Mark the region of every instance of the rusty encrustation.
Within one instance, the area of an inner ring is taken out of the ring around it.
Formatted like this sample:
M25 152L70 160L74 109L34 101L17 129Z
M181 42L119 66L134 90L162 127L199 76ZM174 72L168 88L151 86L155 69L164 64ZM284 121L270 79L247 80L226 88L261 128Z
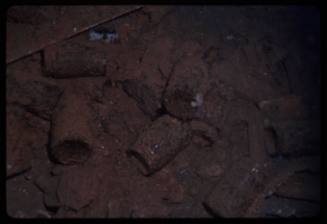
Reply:
M80 94L68 89L64 93L60 99L53 115L51 131L51 155L55 161L66 165L85 162L90 156L93 150L92 118L91 109L84 97L80 96Z
M150 175L159 170L172 160L183 148L185 148L190 140L190 134L188 126L177 119L166 115L159 118L155 121L148 127L146 131L142 133L128 152L129 155L136 160L141 172L146 176Z
M87 48L89 47L73 44L58 44L49 47L44 50L44 71L46 75L55 78L66 78L89 77L105 76L106 66L107 62L105 53L93 48Z
M272 174L275 172L271 163L267 162L257 163L250 159L242 159L237 166L232 167L229 172L225 173L224 175L209 194L206 196L203 205L215 215L223 218L242 217L248 217L248 210L259 197L263 197L263 193L266 189L266 186L269 182ZM230 173L234 173L234 175L230 175Z

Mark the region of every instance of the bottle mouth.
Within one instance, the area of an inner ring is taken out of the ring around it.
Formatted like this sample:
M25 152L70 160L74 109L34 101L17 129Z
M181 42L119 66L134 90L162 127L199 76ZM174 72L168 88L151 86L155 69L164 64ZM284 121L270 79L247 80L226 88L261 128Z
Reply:
M65 140L57 145L53 147L53 156L56 162L69 165L69 164L80 163L85 162L90 156L91 152L91 148L88 143L85 142L81 140L71 139L67 140Z

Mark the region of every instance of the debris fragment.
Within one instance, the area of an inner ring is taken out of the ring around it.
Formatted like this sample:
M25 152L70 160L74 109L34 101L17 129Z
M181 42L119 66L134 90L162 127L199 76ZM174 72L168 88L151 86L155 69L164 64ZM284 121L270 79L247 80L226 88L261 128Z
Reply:
M98 40L102 40L104 38L104 34L99 32L97 32L93 30L92 29L89 33L89 40L91 41Z
M114 43L118 41L119 39L119 37L118 32L117 34L114 30L113 32L108 32L106 35L106 37L105 42L110 43Z
M194 100L191 101L191 106L194 107L198 107L202 105L203 101L203 95L201 93L197 93L194 99Z
M113 30L111 31L107 31L106 29L103 29L99 30L90 30L89 33L89 40L92 41L99 41L103 40L107 43L115 43L119 40L119 36L117 32Z

